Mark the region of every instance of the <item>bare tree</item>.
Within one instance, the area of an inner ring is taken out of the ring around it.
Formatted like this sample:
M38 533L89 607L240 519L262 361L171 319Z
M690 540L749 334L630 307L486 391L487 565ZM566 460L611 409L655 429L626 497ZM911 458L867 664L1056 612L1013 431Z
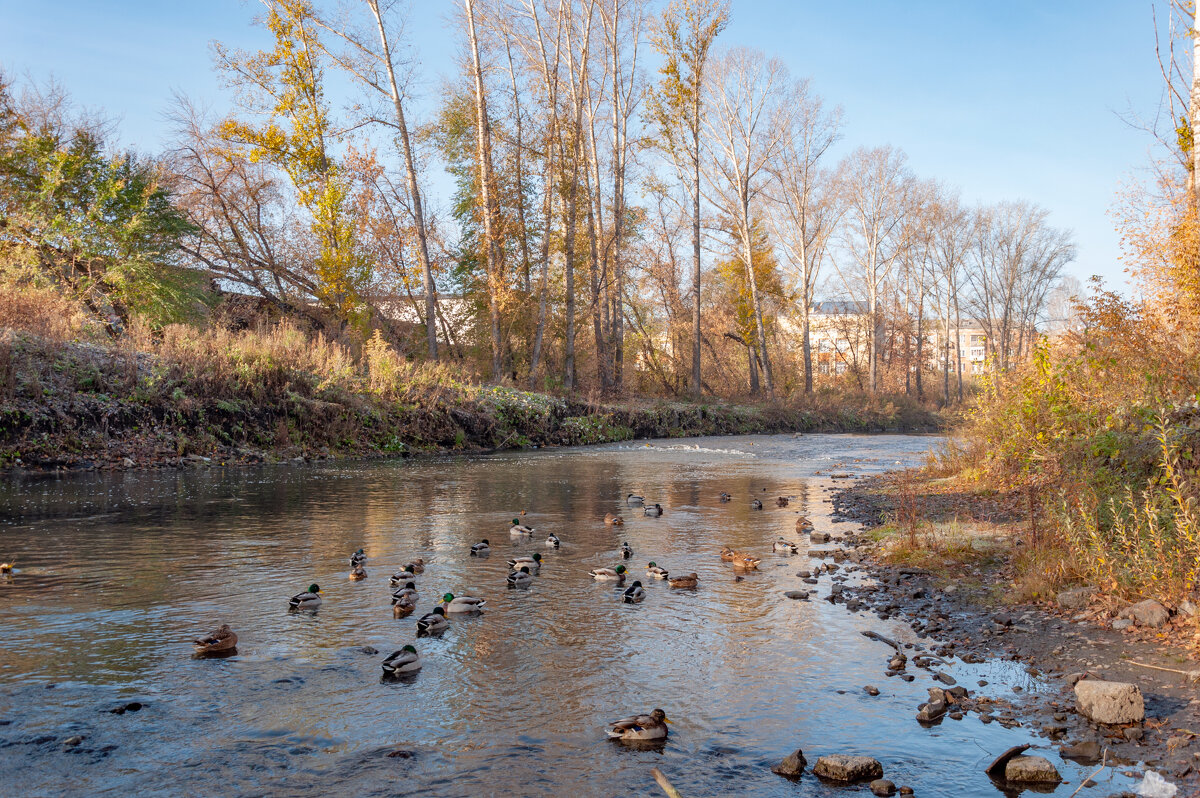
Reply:
M955 360L958 400L962 402L964 392L962 366L960 285L962 281L965 258L971 243L973 220L970 212L962 206L957 196L943 190L935 201L930 213L931 237L931 252L937 276L936 285L937 300L943 324L944 335L942 359L943 365L943 399L948 403L950 399L950 361L952 353Z

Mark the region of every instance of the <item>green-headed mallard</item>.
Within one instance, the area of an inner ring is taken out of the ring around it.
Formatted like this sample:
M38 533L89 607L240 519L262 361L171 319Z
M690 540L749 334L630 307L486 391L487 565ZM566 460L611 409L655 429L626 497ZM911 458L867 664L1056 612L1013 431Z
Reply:
M419 670L423 664L420 656L414 646L410 644L393 653L383 661L382 668L385 674L394 675L413 672Z
M650 505L644 507L644 515L654 517L662 516L664 512L662 506L657 503L656 504Z
M490 545L488 539L484 539L477 543L472 545L469 553L473 556L487 556L490 552Z
M418 635L435 634L439 633L448 628L448 621L445 616L445 611L441 606L437 606L434 610L418 619L417 623Z
M207 635L192 641L197 654L208 654L229 652L236 648L238 637L228 624L222 624L219 628Z
M553 532L547 536L545 543L547 545L555 548L559 548L561 544L559 537Z
M466 596L455 596L451 593L446 593L440 606L448 613L464 613L481 612L487 600L474 597Z
M532 583L533 577L528 567L522 566L519 570L511 572L507 575L507 585L510 587L527 587Z
M634 553L633 550L629 545L628 542L623 542L620 550L621 556L625 559L631 559Z
M509 530L511 535L522 536L527 536L533 534L533 528L523 525L517 517L512 520L512 525Z
M611 526L623 526L624 522L623 518L610 512L605 515L604 522L605 524Z
M654 561L650 561L647 567L647 574L658 579L664 579L668 578L668 570L658 566Z
M350 581L359 581L367 578L367 573L363 565L359 564L352 567L349 577Z
M646 594L640 581L635 580L632 585L625 590L623 594L623 601L626 603L639 603L644 600Z
M425 568L425 564L423 558L417 558L405 566L405 570L409 571L415 574L420 574L424 572Z
M773 551L780 553L794 554L798 553L798 545L782 538L781 538L773 544Z
M289 607L293 610L315 610L321 606L322 602L322 595L319 586L314 583L307 590L292 597L289 601Z
M589 575L598 580L616 581L620 583L624 583L626 576L626 569L624 565L619 565L614 568L595 568L589 571Z
M698 584L698 575L694 572L690 574L682 576L670 577L667 582L671 588L695 588Z
M350 562L350 566L353 568L361 565L365 565L366 557L364 549L360 547L351 555Z
M541 554L536 552L530 556L523 556L515 557L507 561L507 564L511 570L516 570L523 566L528 567L532 573L538 573L542 562Z
M626 497L627 506L633 506L642 505L644 502L644 497L630 493Z
M655 709L648 715L640 715L624 719L608 724L607 733L610 738L628 741L645 741L660 740L666 738L668 734L667 726L670 722L663 709Z
M414 580L416 576L414 572L404 568L392 575L389 579L390 584L393 586L398 586L408 582Z

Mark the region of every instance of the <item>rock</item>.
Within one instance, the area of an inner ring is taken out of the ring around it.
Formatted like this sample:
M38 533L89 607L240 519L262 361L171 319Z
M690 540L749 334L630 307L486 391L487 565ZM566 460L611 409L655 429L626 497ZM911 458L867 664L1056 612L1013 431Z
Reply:
M815 775L828 780L849 783L855 783L883 778L883 769L879 761L871 757L842 755L820 756L813 770Z
M995 624L1006 627L1008 626L1012 626L1015 620L1011 614L1002 612L994 615L992 619Z
M132 458L128 457L124 457L122 460L122 465L126 468L131 468L135 466L135 462Z
M1094 588L1090 587L1081 587L1058 593L1056 598L1060 607L1070 610L1077 610L1085 607L1094 593Z
M946 712L947 706L946 702L942 700L935 700L921 705L917 714L916 718L919 722L926 723L934 722Z
M831 535L827 532L814 532L810 534L810 542L817 543L828 543L831 539Z
M778 765L772 768L772 772L782 776L792 778L800 776L804 771L807 765L807 761L801 749L797 749L796 751L789 755Z
M80 735L75 735L64 740L62 744L65 747L74 747L79 745L84 741L84 737Z
M879 689L871 685L868 685L863 688L866 693L871 696L878 696L880 693Z
M1028 750L1031 746L1027 744L1010 747L998 757L986 768L985 772L989 777L996 778L1003 776L1007 764L1010 760Z
M951 697L955 703L959 703L968 697L969 695L968 691L963 686L955 686L943 691L946 695Z
M933 677L934 679L947 685L955 685L956 681L953 677L943 672L936 672Z
M877 779L868 784L872 793L877 796L890 796L896 793L896 788L893 782L885 779Z
M910 796L914 794L914 790L910 787L906 786L901 786L899 789L899 794L903 796Z
M801 570L796 573L798 577L807 579L811 577L812 575L811 571L807 570Z
M1134 622L1129 619L1117 619L1112 622L1111 628L1115 631L1122 631L1133 626Z
M1126 740L1133 741L1140 741L1144 736L1144 732L1141 726L1125 727L1122 732Z
M1143 698L1139 688L1135 684L1088 679L1083 679L1076 683L1074 690L1079 711L1087 717L1096 722L1106 724L1122 724L1144 721L1145 714Z
M809 596L808 591L794 590L792 591L787 591L783 594L786 598L794 600L807 600Z
M1186 615L1194 618L1200 611L1195 603L1189 600L1185 600L1180 603L1177 609L1180 614Z
M1131 619L1139 625L1150 627L1160 627L1170 620L1170 613L1160 602L1149 599L1125 608L1121 613L1121 617Z
M1060 774L1050 761L1040 756L1029 756L1022 755L1013 758L1006 763L1004 774L1007 781L1022 783L1039 783L1056 784L1062 781Z

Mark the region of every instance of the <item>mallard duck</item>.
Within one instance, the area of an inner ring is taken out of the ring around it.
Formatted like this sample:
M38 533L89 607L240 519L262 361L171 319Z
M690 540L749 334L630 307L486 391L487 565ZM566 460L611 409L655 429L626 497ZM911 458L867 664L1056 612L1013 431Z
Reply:
M776 503L778 507L787 507L789 503L789 498L781 496L776 498Z
M519 518L513 518L509 534L523 536L533 534L533 528L526 526L520 522Z
M629 493L626 498L627 506L635 506L644 504L644 497Z
M415 583L409 581L392 593L392 602L396 603L402 600L406 600L415 603L418 597L418 593L415 587Z
M422 667L422 660L415 647L410 644L393 653L382 662L382 670L389 675L395 675L417 671Z
M540 570L541 562L541 555L535 552L532 556L525 556L515 557L507 561L509 568L514 571L524 566L529 568L532 573L536 573Z
M697 573L693 573L683 576L672 577L668 579L668 585L672 588L695 588L698 584L698 578Z
M350 566L353 568L361 565L365 565L366 557L364 549L360 547L351 555L350 562Z
M462 613L481 612L487 600L468 596L455 596L451 593L446 593L443 597L441 606L447 613Z
M794 554L798 553L798 545L792 542L780 538L773 545L773 551L781 553Z
M647 574L658 579L664 579L668 578L668 571L665 569L659 566L653 561L650 561L647 567Z
M761 501L757 498L752 500L751 504L751 508L755 510L759 510L763 509L763 505Z
M623 583L626 577L626 569L624 565L619 565L614 568L595 568L589 571L589 575L598 580L616 581Z
M418 635L435 634L444 631L448 626L448 621L445 616L445 610L440 606L434 608L432 612L428 613L420 618L417 622Z
M349 575L349 579L353 581L359 581L367 578L367 573L363 565L359 564L352 567L352 569Z
M727 546L723 546L720 552L720 558L724 561L732 561L736 553L734 550Z
M424 572L425 566L423 558L418 558L404 566L406 570L416 574L420 574Z
M322 594L318 585L314 583L307 590L292 597L289 601L290 608L294 610L314 610L320 607L322 603Z
M657 517L663 515L663 509L660 504L656 504L647 506L644 507L644 514L647 516Z
M805 533L810 531L814 528L811 522L807 517L801 516L796 520L795 528L798 533Z
M414 572L405 568L393 574L389 579L390 584L393 586L397 586L411 581L415 579L416 575Z
M393 617L398 619L406 617L412 614L416 608L416 602L415 598L406 597L397 601L392 604Z
M720 501L724 503L725 502L729 502L732 498L731 494L724 492L720 493Z
M645 592L640 581L635 580L630 587L626 588L623 594L623 601L626 603L639 603L645 599Z
M737 552L732 562L735 568L746 570L756 570L761 561L759 558L741 552Z
M14 559L13 561L0 563L0 574L11 574L15 568L16 561Z
M207 635L192 641L197 654L208 654L226 652L234 649L238 641L238 637L228 624L222 624L219 628Z
M627 542L623 542L620 549L622 557L625 559L629 559L633 557L634 552Z
M534 579L528 567L522 566L519 570L511 572L507 575L507 583L509 587L528 587Z
M545 545L550 546L556 548L560 547L561 543L560 538L553 532L546 538Z
M628 741L641 741L658 740L666 738L668 734L667 726L670 722L663 709L655 709L648 715L640 715L620 720L609 724L606 732L610 738Z
M611 526L624 526L624 520L619 516L612 513L607 513L604 519L604 524Z
M469 553L473 556L485 556L490 553L490 545L488 539L484 539L477 543L472 545Z

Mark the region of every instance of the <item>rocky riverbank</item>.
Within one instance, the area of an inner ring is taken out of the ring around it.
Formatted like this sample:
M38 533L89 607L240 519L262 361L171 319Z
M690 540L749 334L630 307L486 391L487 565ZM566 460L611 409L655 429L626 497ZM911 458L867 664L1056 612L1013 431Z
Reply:
M896 563L886 556L889 541L875 532L882 518L900 511L895 492L885 489L886 480L865 480L832 493L836 516L856 526L841 536L811 579L827 574L833 579L829 601L907 623L927 646L906 646L885 639L895 650L889 662L881 662L881 678L931 679L930 701L914 709L914 723L934 724L974 714L983 722L1025 728L1057 745L1063 758L1110 767L1139 777L1144 769L1153 769L1178 786L1180 796L1200 795L1200 669L1192 639L1197 623L1184 606L1173 612L1152 602L1118 608L1099 601L1087 587L1020 604L1003 604L1014 579L1011 552L1020 547L1018 539L1005 540L994 529L975 556L957 556L949 568ZM976 695L987 683L958 684L955 666L996 659L1012 662L1030 679L1026 684L994 685ZM998 497L982 514L1005 511L1003 497ZM856 571L862 579L849 579L846 571ZM1003 782L1004 762L997 775Z

